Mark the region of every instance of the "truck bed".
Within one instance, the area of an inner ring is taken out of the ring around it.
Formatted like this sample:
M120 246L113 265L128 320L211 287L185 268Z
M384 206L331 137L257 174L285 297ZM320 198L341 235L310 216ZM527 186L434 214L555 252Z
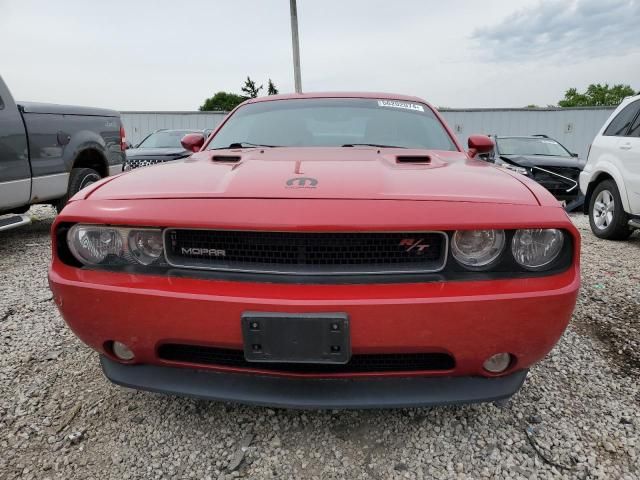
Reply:
M19 101L16 103L23 113L61 114L66 115L98 116L105 117L120 117L120 113L114 110L90 107L63 105L37 102Z

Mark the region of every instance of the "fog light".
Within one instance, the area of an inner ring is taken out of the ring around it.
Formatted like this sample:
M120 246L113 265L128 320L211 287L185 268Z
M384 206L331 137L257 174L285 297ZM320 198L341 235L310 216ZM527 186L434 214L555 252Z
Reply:
M134 359L134 354L132 350L124 344L118 341L114 341L112 346L112 350L115 356L121 360L128 361Z
M506 370L510 366L512 359L511 354L502 352L494 355L490 357L484 362L483 366L486 371L493 373L500 373Z

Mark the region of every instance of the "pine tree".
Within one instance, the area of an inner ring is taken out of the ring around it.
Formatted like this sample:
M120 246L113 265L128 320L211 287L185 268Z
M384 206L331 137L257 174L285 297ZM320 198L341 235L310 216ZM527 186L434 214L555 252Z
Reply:
M268 82L268 95L276 95L280 92L279 91L274 84L271 79L269 79Z
M258 97L259 92L263 89L263 84L256 88L256 83L248 76L243 87L242 86L241 91L245 93L248 98L254 98Z

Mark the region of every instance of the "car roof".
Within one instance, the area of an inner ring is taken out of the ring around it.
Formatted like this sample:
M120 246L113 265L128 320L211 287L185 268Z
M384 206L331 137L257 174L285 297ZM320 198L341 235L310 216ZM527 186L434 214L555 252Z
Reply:
M430 105L428 102L418 97L400 94L379 92L311 92L307 93L296 93L271 95L249 99L244 103L254 103L278 100L299 99L334 98L357 98L372 99L395 100L417 102Z
M637 100L640 100L640 93L637 95L627 97L621 102L620 107L623 107Z

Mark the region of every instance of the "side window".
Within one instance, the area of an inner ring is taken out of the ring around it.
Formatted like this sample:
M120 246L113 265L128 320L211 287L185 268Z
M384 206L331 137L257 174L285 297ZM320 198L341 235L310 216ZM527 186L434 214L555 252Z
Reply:
M640 137L640 113L636 118L628 133L628 136L635 137Z
M0 110L4 109L4 103L2 99L2 97L0 97Z
M640 110L640 100L630 104L621 111L611 122L603 134L606 136L624 136L631 123L634 119Z

